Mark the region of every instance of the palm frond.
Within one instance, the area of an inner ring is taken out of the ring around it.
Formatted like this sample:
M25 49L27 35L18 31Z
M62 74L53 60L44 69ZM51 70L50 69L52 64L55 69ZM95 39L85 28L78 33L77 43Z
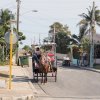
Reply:
M88 15L91 16L92 15L91 11L91 7L90 9L87 8L88 12Z
M83 13L80 15L79 16L86 20L90 20L90 16L86 15L88 14Z
M79 39L81 39L85 36L84 35L88 34L91 28L92 17L93 9L90 5L89 8L87 8L88 13L87 14L83 13L79 15L79 16L83 18L77 25L81 26L80 27L79 35ZM100 10L97 9L97 6L95 6L95 21L98 26L100 26Z
M88 24L83 24L85 25L81 25L79 33L79 38L80 40L84 37L83 36L87 34L87 28Z
M72 38L79 40L79 36L78 36L74 34L73 33Z
M83 25L87 23L88 22L84 19L83 19L76 25Z

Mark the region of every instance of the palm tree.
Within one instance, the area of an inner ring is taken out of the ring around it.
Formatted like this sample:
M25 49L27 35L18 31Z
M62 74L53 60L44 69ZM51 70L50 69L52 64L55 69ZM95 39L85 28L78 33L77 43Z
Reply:
M87 7L88 14L83 13L80 15L78 16L82 17L82 19L78 24L80 27L80 31L79 35L80 41L84 36L85 35L89 33L90 33L91 29L92 19L93 9L90 5L89 10ZM95 13L94 11L95 15L94 14L95 17L95 24L99 26L100 28L100 9L99 11L95 5L94 9L95 7Z
M90 64L92 64L91 66L93 66L93 63L92 62L93 58L91 58L95 55L91 55L94 53L93 50L94 52L93 48L93 44L94 46L93 41L93 34L95 33L96 34L95 24L96 25L100 27L100 10L96 9L98 8L96 7L94 1L93 3L93 7L90 6L89 9L87 8L88 13L87 14L83 13L80 15L83 19L77 24L80 26L80 30L79 37L81 41L83 37L87 34L89 34L89 43L91 42L91 47L90 45L89 45L91 48L90 51L89 55L90 53ZM91 37L91 41L90 40L90 35Z
M0 44L3 48L4 45L6 45L6 43L4 37L5 33L10 29L10 23L11 25L10 20L11 16L13 20L15 16L13 16L15 15L10 13L12 12L8 9L2 10L1 8L0 13ZM18 32L19 40L17 41L25 40L26 37L24 36L22 32ZM15 50L18 46L18 45L17 43L14 49L15 52ZM15 31L13 32L17 32L16 28L12 29ZM3 50L5 49L1 49ZM5 51L3 51L3 52L4 52Z

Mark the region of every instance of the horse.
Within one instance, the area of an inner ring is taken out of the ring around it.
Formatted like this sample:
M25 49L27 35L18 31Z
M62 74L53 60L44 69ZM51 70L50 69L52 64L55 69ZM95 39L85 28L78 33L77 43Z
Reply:
M45 54L41 56L39 64L41 64L39 66L41 67L39 68L41 73L42 73L42 78L41 83L46 83L47 81L47 73L48 73L50 69L50 65L47 58Z
M42 78L41 82L46 83L47 81L47 76L48 72L51 72L52 73L52 77L55 77L55 82L56 82L57 68L52 66L54 65L54 59L53 61L48 57L46 53L45 54L41 56L40 62L40 66L41 68L40 69L42 73ZM54 74L55 72L55 76ZM43 75L44 73L44 77ZM43 78L44 78L44 79L43 80Z
M38 59L38 61L39 63L37 65L36 60L35 63L33 62L33 67L35 67L33 68L34 70L33 70L33 75L35 71L35 74L37 74L36 78L37 77L37 82L38 82L39 73L42 78L41 80L41 83L46 83L47 82L47 74L50 68L50 65L45 54L43 54L41 55L40 59ZM33 76L34 76L34 75ZM35 77L34 77L35 78Z

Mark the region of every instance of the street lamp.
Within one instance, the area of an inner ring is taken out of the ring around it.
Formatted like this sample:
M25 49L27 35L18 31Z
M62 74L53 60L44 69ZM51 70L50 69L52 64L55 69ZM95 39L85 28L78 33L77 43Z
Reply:
M38 10L32 10L32 12L38 12Z
M29 10L25 12L19 15L19 16L23 16L25 14L32 12L38 12L38 10Z

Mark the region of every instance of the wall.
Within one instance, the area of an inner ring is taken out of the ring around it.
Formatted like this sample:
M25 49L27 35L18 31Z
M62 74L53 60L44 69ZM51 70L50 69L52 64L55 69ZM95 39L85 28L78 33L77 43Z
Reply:
M71 55L69 54L65 54L56 53L57 59L59 60L63 60L63 56L64 57L67 55L68 55L69 58L71 58Z
M100 59L96 59L96 64L100 64Z

